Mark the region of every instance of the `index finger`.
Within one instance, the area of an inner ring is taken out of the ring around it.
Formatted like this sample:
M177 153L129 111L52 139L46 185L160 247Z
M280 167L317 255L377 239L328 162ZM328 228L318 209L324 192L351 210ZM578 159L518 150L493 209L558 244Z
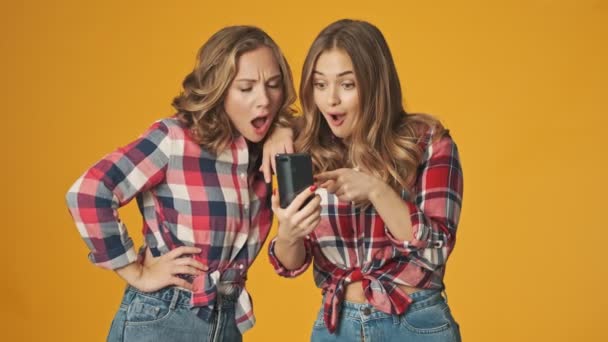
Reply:
M272 168L272 171L276 173L276 155L278 154L273 154L275 155L271 155L269 159L270 159L270 164ZM270 175L270 170L269 173Z
M305 189L298 194L293 200L288 207L287 210L289 210L292 214L299 211L300 208L308 198L309 197L314 194L317 187L316 185L313 185Z
M190 266L198 269L205 272L208 271L208 266L204 265L203 263L199 261L194 258L178 258L176 262L177 265L181 265Z
M276 188L275 188L272 193L271 200L271 205L272 211L276 213L279 209L280 207L279 195L277 193Z
M261 170L263 173L266 184L271 182L272 175L271 172L271 164L273 157L270 152L264 151L263 153L263 157L262 161Z
M315 175L315 179L318 181L334 180L338 178L344 171L345 169L341 168L343 169L338 169L331 171L326 171Z
M294 153L293 143L294 142L290 141L285 144L285 153L290 154Z

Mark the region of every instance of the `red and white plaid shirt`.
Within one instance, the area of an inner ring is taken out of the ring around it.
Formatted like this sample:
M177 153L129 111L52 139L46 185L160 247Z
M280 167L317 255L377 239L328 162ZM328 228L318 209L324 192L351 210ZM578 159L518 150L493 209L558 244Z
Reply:
M155 122L139 139L103 158L76 181L67 194L67 203L80 233L90 250L89 259L103 268L116 269L136 261L137 257L132 241L116 210L135 197L143 217L143 232L146 244L156 257L180 246L194 246L202 249L201 253L193 257L209 267L209 271L193 279L194 290L192 296L192 306L212 306L215 302L218 282L238 283L242 289L236 306L236 321L241 332L251 328L255 322L249 295L244 288L247 270L258 254L268 235L272 221L270 206L270 190L256 166L250 165L252 152L243 136L236 137L225 151L215 156L202 149L189 135L188 130L174 117Z
M361 280L367 301L379 310L391 314L399 315L405 312L412 301L408 295L397 286L398 284L427 289L442 289L446 262L455 244L456 231L461 209L463 188L463 177L456 145L448 134L433 142L433 131L422 136L419 145L424 153L412 194L404 189L401 194L410 211L414 240L402 241L394 238L372 205L365 209L360 209L348 202L342 202L335 196L320 188L317 192L321 197L321 222L305 242L306 260L303 266L295 270L287 270L274 255L274 239L269 246L270 260L279 275L287 277L299 276L314 260L314 278L317 285L324 292L324 320L330 332L336 331L346 284Z

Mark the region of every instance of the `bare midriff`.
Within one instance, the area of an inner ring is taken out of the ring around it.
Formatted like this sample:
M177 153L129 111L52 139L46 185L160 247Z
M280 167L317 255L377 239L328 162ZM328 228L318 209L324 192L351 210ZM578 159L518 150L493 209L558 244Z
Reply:
M347 285L345 291L345 300L350 302L359 303L366 303L367 301L364 294L363 287L360 281L356 281ZM421 289L405 285L396 284L402 290L408 295L421 290Z

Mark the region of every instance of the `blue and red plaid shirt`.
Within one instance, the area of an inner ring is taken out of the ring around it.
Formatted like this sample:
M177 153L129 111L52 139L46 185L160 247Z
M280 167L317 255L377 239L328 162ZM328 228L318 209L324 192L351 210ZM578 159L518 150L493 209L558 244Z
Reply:
M202 149L190 136L187 129L173 117L156 122L138 139L106 156L80 177L67 193L67 203L80 233L90 250L89 259L102 268L115 269L136 261L138 257L126 228L119 218L117 209L135 197L143 217L143 232L146 244L156 257L180 246L194 246L202 249L202 253L193 256L208 267L209 271L193 279L192 306L214 306L218 282L236 283L241 290L236 307L236 320L241 333L255 324L250 297L244 286L247 270L258 254L268 235L272 221L270 206L270 190L262 175L252 163L254 153L242 136L236 137L227 149L216 156Z
M304 265L298 269L288 270L278 260L274 251L275 239L269 246L270 261L279 275L287 277L299 276L314 260L314 278L317 285L324 292L324 321L330 332L334 332L337 327L346 284L361 280L367 301L379 310L390 314L399 315L405 312L412 301L408 295L396 285L398 284L427 289L442 289L446 262L455 244L456 231L461 209L463 188L463 177L456 145L449 135L433 140L433 131L422 136L419 145L424 152L412 193L402 190L401 196L409 208L414 238L410 241L400 241L392 235L372 205L362 210L349 202L339 201L337 197L323 189L316 191L321 197L321 223L305 240L306 256Z

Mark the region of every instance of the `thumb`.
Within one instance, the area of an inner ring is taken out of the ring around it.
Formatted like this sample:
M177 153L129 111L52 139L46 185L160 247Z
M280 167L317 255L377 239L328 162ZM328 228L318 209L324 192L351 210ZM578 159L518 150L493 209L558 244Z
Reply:
M275 211L275 214L280 207L279 196L277 192L277 188L273 189L273 193L271 199L271 206L274 213Z
M149 247L146 247L145 249L145 253L143 263L144 266L147 266L153 263L154 256L153 256Z
M270 156L268 152L264 151L266 152L263 152L263 160L260 169L263 173L264 177L266 183L270 183L272 178L271 169L271 165L270 165L272 157Z

